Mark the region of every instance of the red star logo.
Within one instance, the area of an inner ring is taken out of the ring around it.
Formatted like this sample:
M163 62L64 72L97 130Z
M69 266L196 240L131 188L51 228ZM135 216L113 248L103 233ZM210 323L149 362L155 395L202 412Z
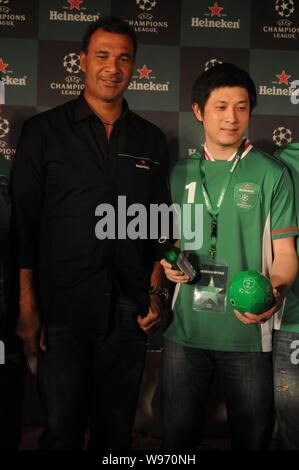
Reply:
M75 9L80 11L80 4L81 4L83 0L67 0L70 5L70 10L71 10Z
M148 69L146 65L143 65L143 67L139 69L136 70L139 72L139 79L145 78L148 79L150 78L150 74L152 71L152 69Z
M220 17L220 14L223 9L223 7L220 7L218 4L218 2L216 2L215 1L214 6L208 7L211 11L211 16L216 16Z
M285 71L286 70L282 70L281 74L276 75L279 80L279 84L284 84L289 85L289 80L291 76L292 75L287 75Z
M4 72L4 73L6 72L6 68L7 68L9 64L4 63L2 58L0 58L0 72Z

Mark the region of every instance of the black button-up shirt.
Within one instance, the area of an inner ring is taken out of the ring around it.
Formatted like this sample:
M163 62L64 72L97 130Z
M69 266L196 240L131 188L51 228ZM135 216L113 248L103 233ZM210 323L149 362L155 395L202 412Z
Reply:
M98 204L109 203L117 209L117 195L126 196L127 206L134 203L141 203L148 207L150 203L169 202L168 187L166 180L167 153L164 135L158 128L129 110L125 100L122 114L115 124L108 141L105 129L101 121L91 110L82 95L77 99L35 116L25 122L13 164L12 181L14 213L18 235L18 256L20 268L32 269L38 273L38 282L41 306L41 312L50 323L93 323L98 320L104 324L107 319L105 313L107 296L113 288L118 295L122 295L137 302L141 313L145 314L148 307L147 291L152 260L152 242L145 240L99 240L95 233L96 224L99 219L95 214Z

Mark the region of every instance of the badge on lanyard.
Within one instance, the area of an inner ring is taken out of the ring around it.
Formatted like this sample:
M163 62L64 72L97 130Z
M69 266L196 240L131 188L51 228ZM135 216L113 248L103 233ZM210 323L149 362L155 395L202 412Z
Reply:
M228 266L223 263L216 264L212 262L208 262L200 264L200 278L194 289L193 300L193 310L198 311L208 311L220 313L224 313L226 309L227 279L228 279Z
M210 231L210 241L209 260L200 264L200 278L194 289L193 300L193 310L198 311L207 311L223 313L226 311L226 301L228 270L228 266L224 263L216 261L217 242L218 234L218 218L226 192L231 182L233 174L239 162L245 147L246 141L243 140L237 152L235 157L222 185L215 207L212 204L206 186L206 178L203 153L200 162L200 173L204 200L207 211L209 213L211 222Z

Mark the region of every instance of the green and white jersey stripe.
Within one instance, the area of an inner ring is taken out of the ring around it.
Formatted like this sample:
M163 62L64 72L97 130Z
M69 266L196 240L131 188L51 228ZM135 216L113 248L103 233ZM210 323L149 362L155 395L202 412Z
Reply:
M299 271L293 285L288 294L283 310L276 315L274 327L281 330L295 333L299 333ZM299 143L292 143L278 149L275 153L275 157L279 159L289 170L294 185L297 219L299 222ZM297 237L296 244L297 242L297 253L299 258L299 241Z

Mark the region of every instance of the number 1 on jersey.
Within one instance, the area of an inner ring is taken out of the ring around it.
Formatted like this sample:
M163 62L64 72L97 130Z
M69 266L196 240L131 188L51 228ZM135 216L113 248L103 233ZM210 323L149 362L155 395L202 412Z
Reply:
M188 192L187 203L194 203L195 197L196 186L196 182L191 182L191 183L185 186L185 188Z

